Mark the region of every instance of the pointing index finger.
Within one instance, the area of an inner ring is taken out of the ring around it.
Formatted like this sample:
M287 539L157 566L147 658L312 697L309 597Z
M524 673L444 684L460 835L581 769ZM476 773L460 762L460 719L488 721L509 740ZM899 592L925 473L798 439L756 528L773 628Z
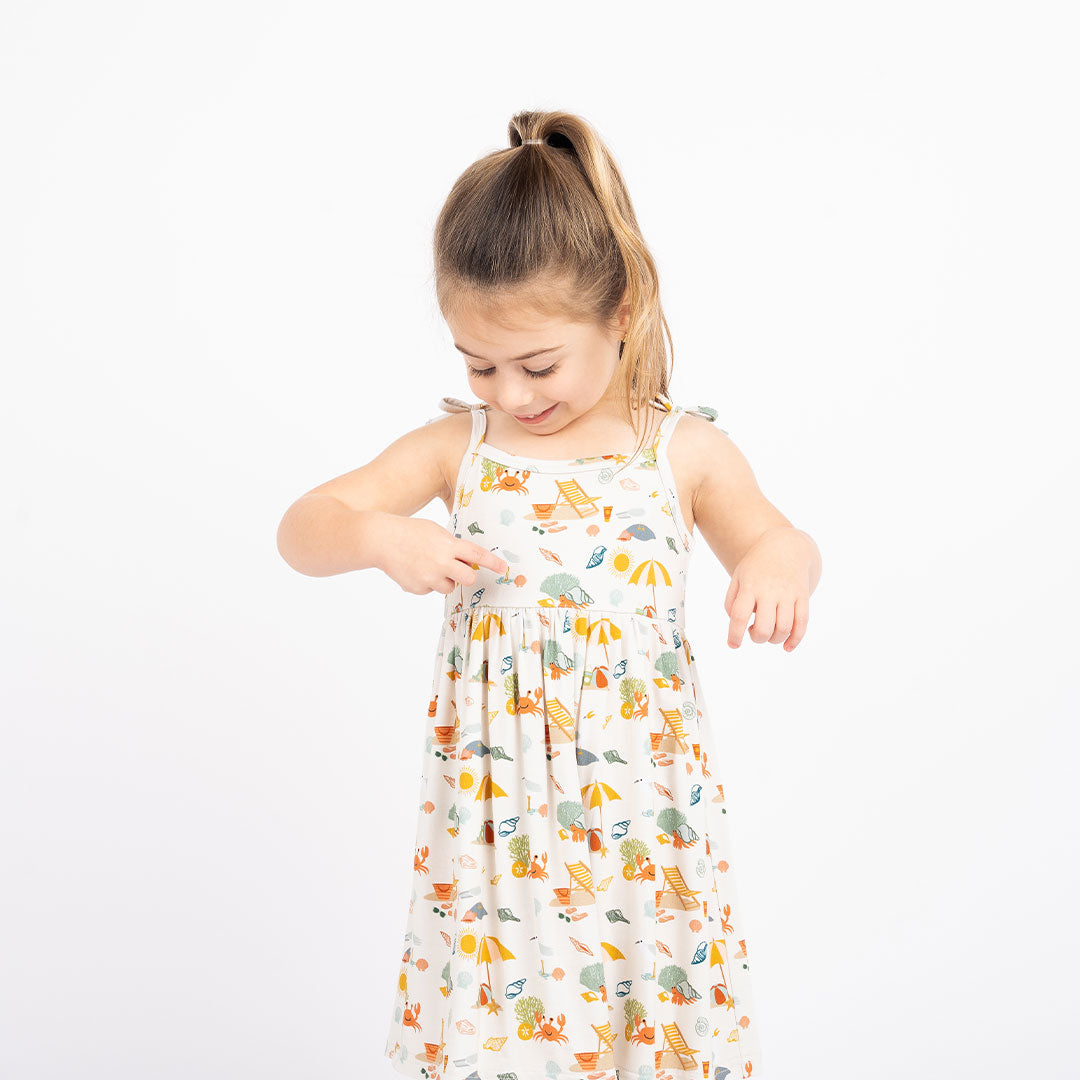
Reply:
M496 554L498 546L490 550L483 548L478 545L476 549L477 553L477 561L471 564L473 569L478 569L482 565L505 575L509 570L509 565L504 558Z

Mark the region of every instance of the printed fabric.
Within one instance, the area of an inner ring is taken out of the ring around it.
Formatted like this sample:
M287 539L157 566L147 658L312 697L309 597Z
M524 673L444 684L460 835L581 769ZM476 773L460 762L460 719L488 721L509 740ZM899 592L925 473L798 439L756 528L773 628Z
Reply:
M715 423L715 409L669 405L651 444L638 452L553 461L509 453L486 442L486 407L443 397L440 409L472 412L472 436L458 473L449 530L493 550L510 564L506 575L478 566L475 585L448 594L435 661L422 759L411 895L385 1053L396 1071L419 1080L721 1080L762 1076L743 914L736 891L726 806L700 678L684 619L687 568L692 549L666 450L679 418L690 411Z

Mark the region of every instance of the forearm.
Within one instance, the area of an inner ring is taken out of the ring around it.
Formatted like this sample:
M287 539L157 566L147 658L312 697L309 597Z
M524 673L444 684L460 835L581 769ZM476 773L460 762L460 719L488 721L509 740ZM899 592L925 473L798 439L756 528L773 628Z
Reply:
M395 516L378 510L354 510L333 496L321 494L310 494L300 498L287 510L278 528L277 543L279 553L292 568L308 576L329 576L380 565L386 527Z

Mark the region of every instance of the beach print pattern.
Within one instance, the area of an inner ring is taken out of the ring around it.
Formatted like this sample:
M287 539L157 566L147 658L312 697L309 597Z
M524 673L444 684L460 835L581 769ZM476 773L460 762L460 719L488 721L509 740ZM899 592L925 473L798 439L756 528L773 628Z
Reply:
M669 405L652 443L638 453L554 461L511 454L486 443L486 407L444 397L441 409L472 411L472 438L460 466L449 529L499 553L511 567L506 575L479 567L477 582L447 595L429 702L413 859L413 886L385 1053L396 1071L419 1080L721 1080L761 1076L756 1015L751 995L746 929L735 886L723 788L699 674L683 618L687 567L693 545L680 509L666 449L675 425L689 411L715 422L715 410Z

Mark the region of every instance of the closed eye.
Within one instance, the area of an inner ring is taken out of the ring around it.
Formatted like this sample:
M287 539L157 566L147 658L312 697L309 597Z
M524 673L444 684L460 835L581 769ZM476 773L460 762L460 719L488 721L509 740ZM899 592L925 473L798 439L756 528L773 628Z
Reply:
M535 378L542 378L554 373L558 367L558 363L548 368L539 371L535 371L525 368L521 369L526 375ZM474 368L467 364L467 371L470 376L484 376L492 374L495 368L482 370Z

